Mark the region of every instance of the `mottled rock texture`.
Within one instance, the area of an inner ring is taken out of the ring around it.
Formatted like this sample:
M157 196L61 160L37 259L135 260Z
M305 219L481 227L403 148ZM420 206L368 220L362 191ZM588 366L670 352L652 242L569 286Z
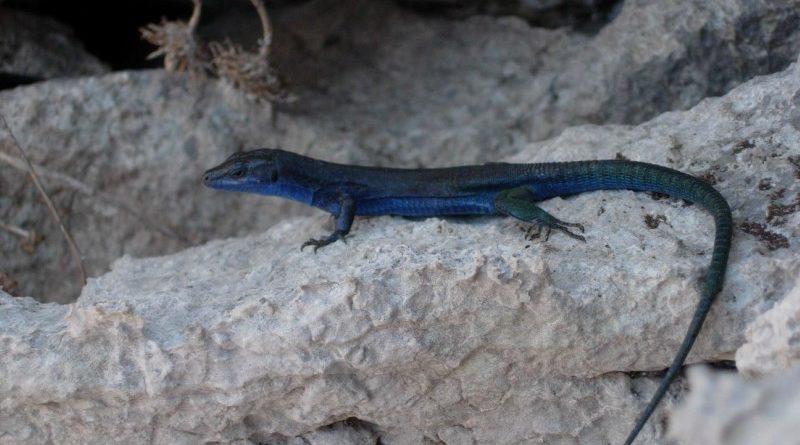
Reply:
M627 192L597 192L543 203L554 215L587 225L586 244L555 233L548 242L525 236L526 227L510 219L418 220L384 217L357 219L349 244L337 243L314 255L297 249L304 240L331 230L326 216L275 199L219 193L199 186L202 171L237 150L273 145L335 161L410 167L451 165L496 160L535 162L622 157L661 164L707 178L729 199L737 227L725 286L689 359L691 363L737 358L750 376L768 373L794 365L797 279L800 269L800 64L789 65L798 56L798 2L737 1L665 2L627 1L609 23L594 34L532 27L517 18L473 17L458 21L420 15L385 2L310 2L276 16L274 57L299 99L284 106L250 102L213 80L149 71L52 81L0 93L0 111L30 156L82 249L93 277L72 305L39 302L68 300L78 291L61 238L18 165L7 134L0 134L0 221L46 233L46 240L28 254L7 231L0 231L0 272L12 272L24 297L0 296L0 444L212 443L315 444L620 444L655 388L659 377L637 372L663 370L672 359L696 303L713 236L711 218L695 206L657 196ZM759 438L763 427L790 432L796 397L786 386L794 379L733 384L728 377L697 375L698 392L680 415L668 416L687 385L679 380L637 443L666 444L665 424L674 425L675 438L702 437L711 442L732 437ZM736 406L737 393L765 402ZM690 431L711 425L701 436Z
M0 109L21 144L25 148L81 248L90 275L100 275L114 259L126 254L144 256L176 251L218 236L233 236L267 228L280 216L287 216L300 207L249 196L238 199L205 190L201 184L202 171L237 150L260 145L274 145L281 141L269 123L272 115L268 104L230 101L218 84L163 72L123 72L99 78L89 78L78 81L53 81L0 94ZM76 290L75 271L61 234L23 171L4 162L0 164L0 220L47 235L31 254L20 247L18 238L4 232L0 235L3 251L8 253L1 270L14 275L22 295L46 295L45 301L69 301ZM8 148L0 152L0 160L18 160L17 152ZM0 129L0 138L7 148L8 135Z
M391 217L358 219L350 244L338 243L314 255L296 248L307 238L328 229L324 216L286 220L259 235L213 242L166 257L118 260L109 273L92 280L74 305L62 306L3 296L0 300L0 376L0 419L4 443L105 443L110 436L119 442L194 443L200 441L278 443L333 440L359 444L379 436L382 443L619 443L654 389L657 377L630 377L623 372L663 369L671 360L697 299L698 284L707 265L713 230L709 216L696 207L631 192L600 192L544 203L554 214L587 223L587 244L556 235L547 242L524 240L522 226L508 219L410 221ZM790 292L800 271L798 252L800 213L784 211L779 218L766 216L769 206L792 202L800 191L796 158L800 155L800 64L785 71L747 82L724 97L704 101L688 111L668 113L637 127L589 126L566 130L560 137L528 146L514 161L624 157L667 165L711 179L730 201L737 224L764 225L761 235L744 228L736 233L727 282L689 361L730 358L743 341L746 322ZM641 443L664 443L664 409L644 429ZM775 237L785 237L784 248L769 242Z
M746 343L736 351L736 360L738 369L746 375L753 377L776 373L800 366L800 280L795 279L795 288L781 301L772 308L761 315L749 325L746 331Z
M419 14L384 1L312 1L274 13L273 59L299 100L279 107L245 102L215 82L151 71L124 73L73 81L51 82L0 93L0 109L38 167L82 250L91 275L98 276L121 254L140 256L166 254L213 239L257 233L288 216L308 214L307 210L275 200L215 193L198 187L201 172L238 150L271 145L336 161L409 167L454 165L498 160L580 122L637 124L664 111L689 108L706 96L720 95L752 76L782 70L800 52L800 1L717 0L673 2L627 1L604 27L593 33L533 27L519 18L478 16L453 21ZM79 290L75 279L55 279L72 267L64 241L23 174L0 162L0 221L44 233L46 238L32 254L19 248L17 238L0 230L0 249L8 255L0 270L16 278L19 295L31 295L44 301L73 301ZM250 10L246 14L200 22L214 38L254 43L259 24ZM610 145L601 140L581 155L588 158L613 156ZM549 148L538 155L552 161L568 158Z
M672 417L670 425L670 437L685 445L789 445L796 444L800 429L797 420L800 416L800 368L751 382L733 373L714 373L702 368L692 369L689 375L690 392L685 401Z
M86 51L73 35L69 28L53 20L0 7L0 76L18 76L22 79L38 80L66 77L72 77L103 74L108 71L108 67ZM0 77L0 81L6 82L6 77Z

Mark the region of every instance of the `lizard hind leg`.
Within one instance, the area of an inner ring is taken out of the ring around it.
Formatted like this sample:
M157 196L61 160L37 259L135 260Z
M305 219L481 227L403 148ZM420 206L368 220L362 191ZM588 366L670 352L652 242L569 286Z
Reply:
M546 235L545 240L549 238L550 229L560 231L575 239L586 242L584 237L571 231L570 228L577 228L580 232L584 232L584 228L581 224L568 222L561 220L550 214L538 206L530 189L526 186L522 186L511 189L505 190L499 193L495 199L494 203L495 209L500 213L527 222L539 225L545 230Z

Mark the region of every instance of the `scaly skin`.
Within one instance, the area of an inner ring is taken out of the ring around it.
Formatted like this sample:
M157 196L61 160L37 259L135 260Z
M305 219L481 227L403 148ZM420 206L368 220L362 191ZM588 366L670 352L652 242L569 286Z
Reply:
M699 301L686 334L672 362L647 406L641 414L624 444L632 443L665 394L693 346L711 306L723 283L732 236L732 218L728 203L713 187L689 175L658 165L619 160L529 164L497 164L431 169L398 169L354 166L330 163L276 149L262 149L236 154L205 173L204 183L213 188L278 196L298 201L324 210L336 216L336 230L325 238L308 240L302 247L313 246L315 251L348 235L354 215L380 215L387 214L418 217L453 215L506 215L539 225L547 230L555 229L582 241L583 237L569 229L574 227L583 232L582 225L559 220L534 204L552 197L570 195L591 191L622 189L657 192L699 204L714 217L716 231L710 266L706 275Z

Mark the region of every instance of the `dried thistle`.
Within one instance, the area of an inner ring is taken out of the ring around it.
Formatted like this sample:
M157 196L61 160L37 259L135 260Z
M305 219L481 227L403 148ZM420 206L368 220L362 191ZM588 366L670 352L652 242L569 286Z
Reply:
M291 100L284 87L284 83L277 72L270 66L269 57L272 33L266 9L263 4L262 0L251 0L260 18L263 33L257 53L251 53L245 50L240 46L228 42L224 43L212 42L209 46L212 56L212 64L218 76L228 82L235 88L250 94L260 99L286 101Z
M285 100L289 97L284 90L283 83L276 71L272 69L267 58L260 52L255 54L246 51L239 46L228 42L224 44L217 42L212 42L210 46L213 64L217 75L237 89L253 95L257 98L263 98L269 100Z
M164 66L167 71L178 72L186 71L197 75L206 73L209 68L209 56L204 44L195 32L200 19L201 5L201 0L193 0L193 12L189 22L162 20L161 24L150 24L140 29L141 37L159 48L147 56L148 59L164 56Z

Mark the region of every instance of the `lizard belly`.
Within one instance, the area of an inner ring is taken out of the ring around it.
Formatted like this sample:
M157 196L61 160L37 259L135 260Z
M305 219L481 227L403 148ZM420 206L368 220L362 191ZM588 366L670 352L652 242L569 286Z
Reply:
M495 197L487 195L478 195L474 196L452 197L385 197L359 200L356 205L356 215L383 215L387 214L416 217L454 215L487 215L496 214L493 202Z

